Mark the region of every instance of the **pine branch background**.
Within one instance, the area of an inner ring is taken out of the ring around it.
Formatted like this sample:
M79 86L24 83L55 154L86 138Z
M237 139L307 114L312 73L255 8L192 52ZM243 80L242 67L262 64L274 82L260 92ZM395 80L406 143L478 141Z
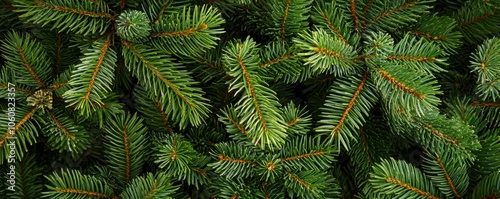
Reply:
M0 198L331 198L500 198L500 1L496 0L203 0L0 0L0 149ZM15 83L15 134L8 131L9 111L13 112L8 83ZM15 191L8 190L11 167L15 167ZM15 164L10 158L12 137L15 137Z

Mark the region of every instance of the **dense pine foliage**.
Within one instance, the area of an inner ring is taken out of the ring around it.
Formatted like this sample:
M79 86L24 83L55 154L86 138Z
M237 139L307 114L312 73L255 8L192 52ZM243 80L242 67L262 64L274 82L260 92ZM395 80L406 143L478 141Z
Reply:
M0 0L0 180L0 198L54 199L119 198L386 198L500 198L500 0L108 0Z

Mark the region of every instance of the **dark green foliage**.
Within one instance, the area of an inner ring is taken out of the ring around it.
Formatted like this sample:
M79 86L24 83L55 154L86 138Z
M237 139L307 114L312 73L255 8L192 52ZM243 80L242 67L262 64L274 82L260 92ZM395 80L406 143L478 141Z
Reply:
M189 74L185 72L185 67L179 64L169 55L158 50L152 49L151 47L141 44L133 44L122 40L123 46L122 50L125 60L125 64L132 74L140 79L139 84L150 93L147 95L151 97L158 96L166 96L169 103L175 105L166 107L164 111L168 113L169 118L179 123L180 127L184 128L189 124L198 125L202 123L202 118L208 117L208 106L207 101L203 96L203 91L199 88L191 86L197 83L193 81ZM164 107L166 104L162 104ZM176 78L180 76L181 78Z
M2 41L1 49L3 53L2 56L6 60L5 64L16 75L26 77L17 79L17 83L36 88L45 88L52 74L52 70L49 59L44 50L42 45L29 35L24 34L20 34L16 32L7 33L7 39Z
M148 146L146 142L147 139L145 134L147 130L142 123L142 119L138 118L137 115L119 114L114 117L109 119L103 129L105 134L104 137L104 151L107 163L110 167L110 171L117 180L120 185L125 185L141 173L141 169L144 161L144 155Z
M373 171L370 175L370 183L372 184L373 188L376 193L388 195L392 198L419 198L423 196L427 198L441 198L442 194L435 187L433 183L427 179L425 174L412 165L401 160L391 159L383 159L382 162L373 167Z
M0 172L6 174L14 166L16 181L13 192L9 186L9 175L1 176L0 198L131 198L202 198L251 198L499 198L500 180L500 0L490 0L208 0L0 0Z
M147 176L141 177L136 178L130 182L130 186L126 188L122 194L120 194L120 197L125 199L146 198L160 198L171 199L173 194L179 187L172 185L168 176L163 173L159 173L156 177L151 173L147 173Z
M357 65L355 58L356 58L356 54L355 49L334 36L330 35L322 29L317 30L311 33L307 32L300 33L298 38L294 40L294 41L302 52L298 54L304 57L305 65L309 65L314 72L322 73L326 72L338 76L344 75L352 72Z
M500 172L496 171L487 176L480 181L477 185L472 194L472 198L476 199L479 198L491 198L498 197L500 194Z
M471 66L472 72L475 72L477 76L477 81L476 94L484 100L491 99L495 101L500 98L500 39L496 38L491 38L493 39L486 40L483 44L479 46L474 54L472 54Z
M229 43L222 58L224 60L227 72L232 78L229 82L229 91L243 92L236 109L239 112L238 117L245 121L244 128L248 130L248 135L254 144L258 145L262 148L278 148L284 143L286 136L286 125L278 107L280 106L275 93L267 87L267 84L258 74L260 59L255 42L248 37L244 42L236 41Z
M109 185L103 180L90 175L85 175L80 172L76 170L63 170L59 173L55 172L51 175L46 177L51 185L47 185L48 191L43 192L43 198L76 198L80 199L94 197L110 197L113 195L113 191Z
M337 146L341 146L348 150L350 141L365 121L364 117L368 116L370 110L377 99L377 97L374 92L372 83L368 81L368 72L366 71L361 75L359 74L348 77L338 79L331 87L324 105L321 109L322 110L321 119L318 123L322 125L315 129L318 133L325 134L330 138L329 142L337 141Z
M166 52L190 56L200 52L204 49L208 49L212 48L218 43L214 40L218 39L217 35L225 32L219 27L224 21L215 8L206 6L200 7L196 6L193 8L185 8L179 13L175 13L163 18L153 25L151 33L152 40L151 41L154 46ZM170 43L172 45L163 45L166 43Z
M90 1L73 2L56 0L38 1L31 1L18 0L12 1L12 5L16 8L14 12L22 13L19 17L26 21L34 24L49 25L54 29L58 29L60 31L66 31L78 34L88 35L97 33L102 34L106 31L107 26L113 21L110 20L114 17L109 12L109 8L107 4L102 1L96 1L97 3ZM76 10L81 12L75 12L71 10Z
M72 70L72 74L68 83L72 88L63 94L63 98L68 102L70 106L76 106L75 108L83 115L88 116L95 111L95 106L100 106L103 104L102 99L106 97L111 90L111 85L113 81L114 77L113 73L116 66L117 56L116 52L110 47L112 38L108 36L96 41L92 45L92 46L83 52L84 56L80 59L81 63L75 66Z
M8 191L6 195L10 198L40 198L42 190L41 177L42 173L41 167L38 165L34 155L29 155L24 157L21 161L16 161L15 168L16 166L16 173L15 177L16 185L14 188L17 192Z

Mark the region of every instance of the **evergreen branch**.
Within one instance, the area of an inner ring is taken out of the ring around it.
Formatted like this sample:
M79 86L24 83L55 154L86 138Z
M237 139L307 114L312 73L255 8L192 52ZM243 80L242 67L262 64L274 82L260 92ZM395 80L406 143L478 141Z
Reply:
M469 184L469 178L467 174L467 165L460 157L453 153L447 148L442 149L438 148L434 148L426 151L426 156L424 156L424 163L423 165L424 171L428 176L444 194L448 197L462 198L466 192Z
M386 56L390 61L404 65L415 70L419 70L431 74L434 72L444 72L445 70L438 65L446 65L445 60L447 59L441 58L442 54L442 51L436 43L429 42L422 38L418 39L410 34L406 34L394 47L393 52Z
M49 114L53 121L55 122L59 129L61 129L70 139L74 141L76 139L75 136L70 133L66 127L62 125L62 124L55 116L52 111L48 111Z
M215 8L207 6L196 6L194 7L183 7L182 12L174 13L161 19L159 23L153 24L151 36L152 38L151 42L156 48L168 53L181 54L181 55L198 57L200 53L207 49L211 49L215 47L217 39L216 35L223 33L223 29L218 27L226 21L221 16L221 15Z
M368 149L368 145L365 133L362 128L361 130L360 128L360 134L362 139L361 140L362 145L365 151L366 157L367 155L368 162L369 162L371 166L373 163L372 156L371 158L370 151Z
M256 164L256 162L252 161L250 161L242 159L237 159L229 157L226 157L222 154L218 154L218 157L219 161L224 161L233 163L248 164Z
M265 180L265 182L269 182L274 183L282 177L283 173L281 161L278 156L277 154L272 155L268 154L266 154L263 159L259 160L256 167L257 174L261 176L261 180Z
M368 0L368 2L366 2L364 7L363 10L363 17L364 17L366 18L368 11L371 7L371 5L373 2L373 0Z
M52 73L52 69L50 66L50 62L46 53L42 45L37 40L26 34L20 34L16 32L10 32L5 36L7 36L6 40L2 41L2 45L0 48L3 52L3 56L7 62L6 61L6 66L13 70L18 77L26 77L24 78L16 79L17 83L38 88L45 88L46 84L51 77Z
M226 49L223 57L229 76L234 77L230 81L230 91L235 90L245 92L240 100L237 104L236 110L241 112L237 115L243 119L245 129L249 130L248 135L251 137L254 144L260 143L261 148L266 147L272 148L281 146L287 136L285 132L286 128L283 118L279 113L278 105L279 107L275 92L266 87L267 83L262 80L258 74L260 59L257 50L255 47L256 43L251 39L247 39L244 43L234 42L230 43Z
M311 185L305 182L297 176L294 174L287 171L285 173L289 175L289 177L296 181L298 183L302 186L308 189L310 189Z
M255 160L257 159L257 155L253 149L244 145L243 143L238 144L233 142L228 142L224 143L219 143L215 145L215 151L211 152L212 157L216 157L218 161L208 164L208 166L215 169L214 172L224 176L229 179L236 177L241 178L239 177L245 178L251 176L255 173L255 166L257 163Z
M433 57L416 57L400 56L390 55L386 58L397 60L413 61L424 62L434 62L437 60Z
M398 7L392 9L376 16L372 19L372 22L375 22L381 19L382 18L386 17L402 10L403 9L409 8L413 7L415 2L418 2L418 0L414 0L414 1L407 2L403 4Z
M294 119L289 122L288 122L287 126L290 127L292 127L296 125L301 119L300 117L295 117Z
M275 64L283 60L290 58L294 56L293 54L285 54L281 56L267 62L263 63L262 63L258 66L262 69L273 64Z
M147 146L144 134L147 129L142 124L142 119L139 119L137 115L121 114L117 114L106 123L103 129L105 133L104 138L105 154L108 164L112 165L110 168L111 172L121 186L126 185L132 179L139 175L143 162L143 157L146 153Z
M429 41L433 41L443 48L444 51L451 54L456 54L458 49L463 43L462 35L457 29L457 21L450 17L446 16L430 15L427 14L422 16L418 22L410 27L406 31L419 37L424 38Z
M434 41L445 41L446 39L446 37L442 35L432 35L429 33L424 32L416 30L411 30L409 31L417 35L418 36L422 36Z
M386 180L386 182L390 182L398 186L406 189L416 193L423 196L427 198L434 199L441 199L438 197L434 196L427 192L421 190L405 183L393 178L389 177Z
M297 106L292 102L294 101L290 101L283 109L284 121L287 122L287 134L291 135L290 137L293 135L300 135L298 136L305 135L311 131L312 122L312 118L308 111L307 112L306 107L303 107Z
M140 199L159 198L172 199L174 194L179 188L179 186L173 186L170 177L163 172L161 172L154 175L151 173L146 173L148 175L135 178L128 184L124 191L120 194L120 198L127 199Z
M324 12L320 12L320 15L323 17L331 31L333 31L338 38L347 45L349 45L349 44L345 38L341 35L340 31L335 28L332 23L328 17Z
M12 158L12 152L16 152L14 158L17 160L21 160L26 152L28 151L28 146L29 146L37 142L37 138L39 129L37 123L40 120L35 113L37 109L36 107L27 106L17 103L15 111L15 115L7 114L12 112L5 108L1 113L8 117L4 117L0 118L0 150L0 164L3 164L4 161ZM13 126L12 121L15 125Z
M32 107L30 111L25 114L16 124L13 130L6 130L5 134L3 136L1 140L0 138L0 148L4 147L4 145L7 140L8 139L13 136L12 132L10 131L16 132L20 129L21 129L24 124L31 118L36 111L37 110L36 107Z
M257 4L262 4L261 10L265 10L258 14L263 18L258 22L265 24L265 28L263 33L271 36L279 38L283 41L294 36L304 28L307 27L308 21L307 23L309 9L312 2L311 0L272 0L268 1L262 2L257 2Z
M63 101L64 103L64 99L62 99L62 97L66 91L70 90L72 88L70 84L71 75L72 73L73 67L69 67L69 68L60 73L52 82L52 86L48 86L54 91L54 100L58 100L59 99Z
M284 185L288 193L291 198L328 198L328 193L331 189L336 187L334 181L335 179L331 177L328 173L316 170L307 170L305 171L296 172L290 171L285 171L285 178Z
M456 137L452 137L437 130L433 128L431 124L430 124L426 126L423 124L421 124L421 128L428 130L430 132L436 136L452 144L459 144Z
M103 61L110 46L111 42L111 37L108 38L108 39L102 47L101 46L100 52L101 52L99 56L93 72L90 78L89 86L88 86L87 90L83 96L82 98L88 100L89 96L91 92L94 87L94 84L98 73Z
M435 110L440 101L435 95L441 93L434 76L420 71L400 69L404 66L392 64L380 68L376 68L375 77L375 82L378 88L383 93L383 98L389 100L385 103L393 103L389 106L398 106L407 112L406 115L409 116L416 114L420 116L424 114L425 112Z
M229 117L227 119L240 131L243 135L247 135L248 134L246 130L238 123L233 119Z
M219 115L219 121L225 123L226 129L226 130L230 135L231 138L236 141L244 141L244 142L248 141L252 142L252 138L248 131L244 128L246 127L241 123L241 119L238 115L235 108L231 106L229 106L221 111L223 115ZM256 145L260 145L259 141Z
M87 196L103 198L114 198L116 197L111 196L96 192L92 192L83 190L69 188L65 189L61 189L57 188L54 190L59 193L71 193L79 195L83 195Z
M18 48L18 52L24 64L28 71L38 84L41 88L45 88L45 85L36 74L33 69L30 65L26 59L25 55L21 48Z
M127 133L128 125L125 125L122 131L123 131L124 149L125 155L125 159L124 164L125 162L125 182L128 183L130 179L130 151L128 141L128 137Z
M461 198L461 197L458 193L454 184L451 178L443 164L442 160L437 155L437 161L440 167L443 171L445 176L448 183L448 184L452 190L452 191L456 198Z
M155 163L159 163L159 167L163 169L168 174L181 177L186 176L191 172L190 165L194 164L195 160L199 160L199 155L194 149L192 144L181 136L177 134L171 134L162 139L160 145L155 147L156 152L154 155L155 159Z
M198 61L199 61L209 67L216 70L223 72L226 72L223 70L225 69L212 63L207 60L204 59L200 57L199 56Z
M243 178L230 179L224 178L216 178L212 184L211 183L211 188L215 191L214 195L221 198L234 199L253 198L257 195L259 191L254 189L256 188L251 186L256 184L254 183L250 184L249 181L245 182Z
M174 0L176 1L168 0L160 0L162 1L154 0L147 0L145 1L141 1L142 5L141 5L143 12L147 14L149 19L150 20L152 25L158 24L165 16L181 11L182 11L182 6L186 6L192 3L185 0Z
M28 95L32 95L34 92L30 90L18 87L16 87L16 91L22 92L28 94ZM0 84L0 87L7 89L8 87L8 85L6 84Z
M75 170L62 170L60 174L55 172L51 175L47 176L46 177L50 184L51 185L47 185L49 191L43 192L43 198L53 197L62 198L73 198L94 197L107 198L118 199L118 197L113 195L113 191L111 187L109 187L105 181L89 175L82 175L79 171Z
M293 40L303 52L298 55L305 57L305 64L312 67L313 71L321 73L327 72L339 76L352 72L357 65L355 58L357 56L353 47L347 45L339 39L331 36L321 29L320 29L311 33L305 32L299 34L299 37Z
M198 189L203 185L207 185L210 181L209 177L207 174L207 170L211 168L206 167L208 166L207 165L212 159L211 157L207 156L199 156L198 158L197 156L197 161L194 161L188 166L189 168L186 173L183 173L179 175L177 179L179 180L186 181L188 185L193 185Z
M472 54L471 58L472 58L470 67L472 71L478 75L477 80L476 93L484 100L492 98L494 102L498 98L500 98L500 86L499 88L500 80L500 39L494 37L494 38L486 40L483 44L478 47L475 53Z
M94 12L86 10L81 9L77 9L69 7L57 5L54 5L50 3L39 0L34 0L36 8L37 7L46 8L62 12L71 13L88 16L100 18L106 18L113 19L113 15L112 17L109 13L101 12Z
M426 148L430 150L437 150L443 147L448 147L466 160L471 161L475 160L475 156L473 152L480 149L480 144L477 137L471 127L461 121L460 119L456 118L449 119L442 115L433 112L429 112L421 117L414 117L413 119L412 125L418 135L416 139Z
M498 10L494 9L493 11L492 9L492 13L487 13L476 17L472 19L470 19L466 21L461 22L457 27L460 28L462 28L466 26L469 26L476 23L481 21L487 19L487 18L492 16L499 12L500 12L500 10Z
M432 7L427 5L435 0L396 0L388 2L376 1L371 4L372 9L367 12L366 18L371 19L367 23L366 27L375 30L381 30L392 31L405 26L410 23L415 22L420 18L422 14L428 13L428 9Z
M327 3L321 2L314 5L315 12L311 13L311 18L314 24L318 27L326 30L336 37L340 39L346 46L358 44L358 38L356 34L352 35L351 33L354 31L353 24L346 20L349 16L345 15L345 10L340 7L337 2Z
M498 170L494 172L485 177L477 184L472 193L472 198L475 199L494 199L499 197L500 195L500 170Z
M465 38L469 43L473 43L478 44L483 42L483 40L495 35L500 29L500 10L496 7L484 2L469 2L459 10L453 14L453 18L458 22L457 29L462 32Z
M384 70L383 69L379 69L378 71L382 76L384 78L389 81L397 87L402 90L409 93L422 100L423 100L425 99L425 95L420 93L400 82L393 77Z
M301 63L297 54L297 47L288 45L285 41L277 41L275 42L271 42L267 45L261 48L260 55L262 61L259 65L260 73L266 76L273 77L285 75L296 76L302 71L304 66Z
M56 69L55 69L56 74L59 74L59 70L61 69L61 33L57 33L56 51L56 67L55 65Z
M352 97L349 102L347 107L342 114L342 115L339 121L332 131L334 138L338 134L341 127L344 124L345 120L349 114L350 111L354 105L355 102L364 86L366 82L368 74L367 71L364 74L360 83L356 89Z
M369 181L373 187L374 192L388 196L395 197L410 197L415 198L422 197L434 199L438 199L441 198L441 194L434 186L432 182L428 181L423 173L412 165L401 160L396 160L391 158L382 160L382 162L377 164L373 167L373 173L370 173Z
M500 139L495 136L491 136L480 140L480 143L482 147L481 150L475 151L473 152L477 157L477 161L475 161L471 168L470 177L472 182L478 182L483 179L487 176L499 170L500 168L500 159L498 158L500 154Z
M289 6L290 8L290 2L291 4L290 0L286 0L286 2L284 14L282 20L281 18L281 22L280 35L282 40L286 40L285 32L285 28L286 20L288 16Z
M203 23L202 24L195 28L190 28L186 30L182 30L173 32L164 32L152 34L150 36L154 38L157 37L171 37L186 36L190 36L200 31L207 30L208 28L207 24Z
M160 113L162 121L166 128L167 128L168 132L172 133L173 131L173 130L169 123L167 119L167 117L165 113L165 109L164 111L161 103L160 105L160 102L153 100L154 103Z
M196 126L202 124L202 119L208 117L209 110L208 108L207 99L203 97L204 92L199 88L193 86L197 83L190 77L190 73L182 72L186 69L175 62L173 58L163 53L144 45L138 44L134 46L129 42L122 40L123 48L123 52L125 59L126 65L133 74L141 79L139 82L144 89L151 92L150 97L164 96L168 96L164 102L164 107L166 107L166 103L170 103L169 108L166 108L166 113L171 119L180 124L180 128L183 129L189 124Z
M57 150L60 152L70 152L73 157L75 157L90 147L91 141L91 137L82 125L80 125L81 119L75 119L65 116L60 107L57 107L52 110L47 111L48 119L43 118L44 126L43 131L45 135L48 139L47 143L52 150Z
M291 161L307 157L317 156L321 156L325 154L325 152L323 151L316 151L318 152L314 152L303 154L298 155L284 158L282 158L282 161Z
M103 34L114 17L107 11L109 10L106 4L96 4L90 1L83 1L76 3L68 1L46 0L47 1L36 0L32 1L20 0L13 1L13 5L16 9L13 11L23 13L20 17L28 22L36 24L41 24L44 26L50 24L53 28L57 28L60 32L65 30L79 34L87 35L96 33Z
M156 129L156 131L173 133L173 129L168 119L164 105L166 103L164 98L156 97L152 97L154 98L149 97L147 91L143 90L145 89L139 85L135 87L134 93L137 98L136 101L137 105L137 109L141 114L145 121L152 129Z
M159 70L157 70L155 66L151 64L152 63L143 56L141 54L136 47L132 46L132 44L122 40L122 42L128 49L132 50L133 54L141 60L138 61L142 61L154 75L167 85L168 87L172 89L177 96L183 101L188 104L191 108L195 108L195 104L190 100L184 96L184 95L177 86L174 86L171 81L167 79L164 75L161 74Z
M52 87L52 90L56 90L65 86L68 85L68 82L63 82L61 83L54 84L50 87Z
M167 4L168 0L162 0L162 2L160 10L158 12L157 17L153 20L152 21L153 24L156 24L160 19L163 13L164 13L167 6Z
M81 63L75 66L75 68L72 73L69 83L72 87L71 89L66 91L63 96L68 106L76 105L75 109L79 110L80 114L88 116L96 109L95 104L103 105L102 100L111 90L111 85L114 79L114 71L116 66L117 56L115 51L110 48L111 44L112 36L107 36L107 38L98 40L93 43L92 47L87 49L84 54L87 55L81 58Z
M382 133L387 131L387 127L381 116L370 117L367 123L359 131L356 137L358 142L354 144L348 153L350 157L353 168L355 182L360 187L368 188L370 185L367 180L370 176L370 172L372 172L372 167L383 158L389 158L393 152L391 145L391 143L395 143L397 138L392 135Z
M363 124L369 111L376 101L375 95L371 88L367 85L368 71L365 71L362 76L358 74L350 77L344 77L340 79L332 85L324 105L320 109L322 112L321 120L317 121L320 125L315 129L316 131L329 136L329 142L338 141L339 147L341 143L346 149L349 149L349 139L353 139L355 134Z
M290 140L284 145L280 154L280 159L283 164L285 168L298 169L296 170L304 169L308 170L315 169L320 170L325 169L331 167L331 163L335 160L335 150L330 146L326 144L323 144L319 138L313 138L303 135Z
M251 93L251 97L255 106L257 113L258 116L262 125L262 130L263 130L265 134L269 133L269 128L268 130L267 124L264 117L262 113L262 109L261 108L255 92L255 89L252 83L251 84L251 80L245 65L242 60L240 54L238 54L237 60L240 66L243 73L244 78L250 93Z
M487 114L479 114L482 108L476 106L473 104L478 102L476 101L470 102L471 100L466 97L462 98L456 98L456 99L446 103L448 108L448 113L449 117L453 118L457 118L469 125L474 127L474 132L481 132L486 129L488 124Z

